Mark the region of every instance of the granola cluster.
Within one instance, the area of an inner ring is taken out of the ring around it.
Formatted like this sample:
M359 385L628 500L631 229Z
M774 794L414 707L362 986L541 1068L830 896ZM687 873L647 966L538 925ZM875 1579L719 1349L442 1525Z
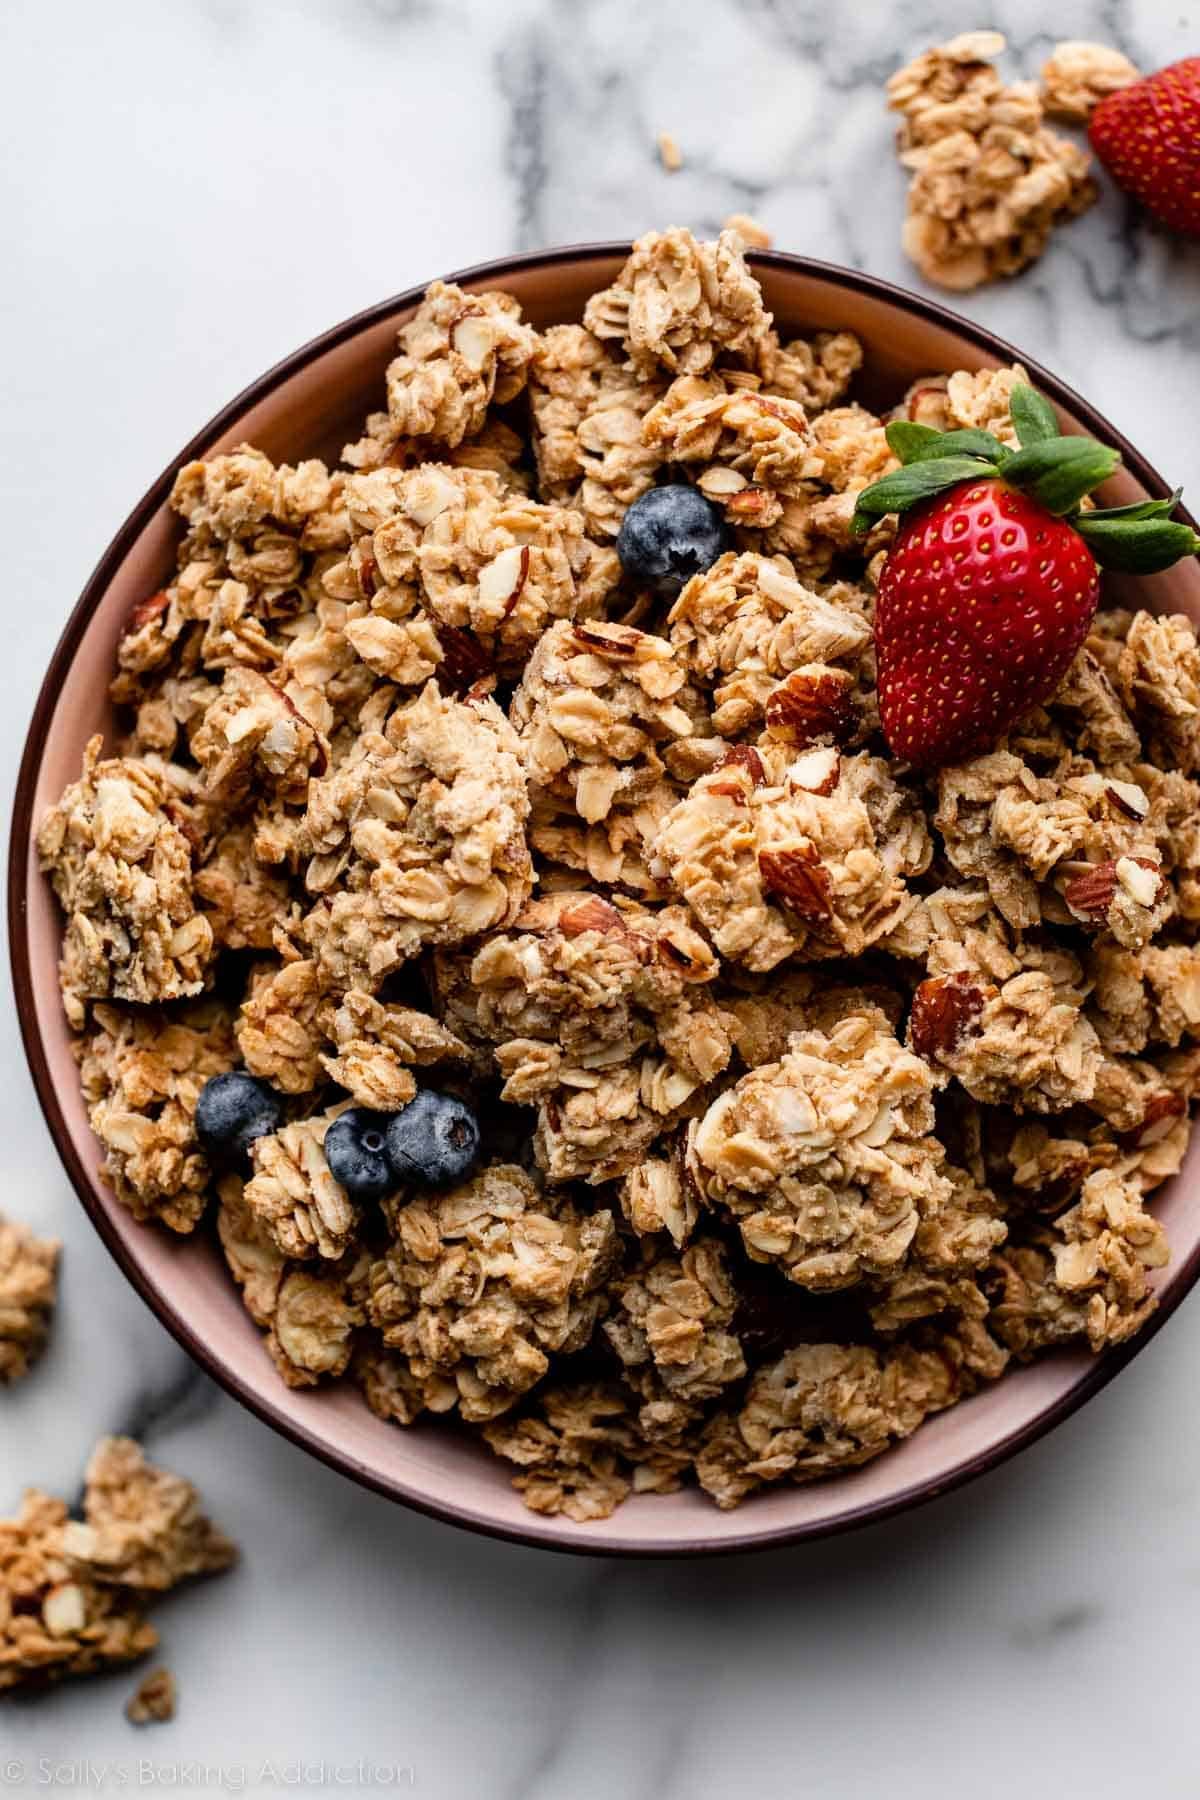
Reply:
M105 1438L95 1447L86 1472L80 1519L63 1502L35 1488L27 1491L17 1516L0 1522L0 1690L98 1672L137 1660L154 1648L159 1637L144 1615L148 1603L181 1582L226 1571L237 1557L235 1548L202 1512L198 1494L189 1481L148 1464L139 1445L129 1438ZM169 1717L162 1694L144 1697L145 1717Z
M992 61L1006 48L1003 35L976 29L922 53L887 81L888 105L901 115L898 143L900 161L910 175L902 245L926 280L960 292L1021 270L1041 255L1054 228L1092 205L1097 193L1088 173L1090 158L1081 145L1046 126L1046 114L1080 124L1104 94L1137 78L1137 72L1120 54L1083 42L1061 43L1043 69L1042 81L1003 82Z
M1146 1202L1183 1159L1200 1064L1200 648L1189 620L1105 610L1058 691L991 753L924 778L890 756L878 727L872 621L886 527L851 538L855 496L890 467L887 419L1010 435L1012 369L929 372L879 416L852 396L863 350L848 332L780 333L732 228L708 245L679 230L648 236L578 321L534 331L511 298L436 284L402 333L385 400L338 467L275 464L248 446L181 470L173 499L184 526L175 575L129 619L112 688L121 734L110 755L98 744L40 831L40 855L65 911L62 987L105 1179L135 1216L184 1233L210 1225L281 1379L300 1388L344 1380L396 1425L451 1413L511 1464L527 1505L583 1520L691 1481L727 1507L769 1482L810 1480L867 1461L1019 1360L1064 1342L1103 1350L1147 1318L1167 1246ZM999 86L978 33L921 59L892 84L936 257L961 278L1017 265L1081 194L1082 173L1043 128L1036 94ZM150 1540L113 1507L66 1532L87 1578L60 1595L62 1509L39 1497L12 1542L37 1575L7 1629L70 1668L138 1652L150 1641L129 1593L206 1562L205 1532L179 1496L175 1525ZM474 1173L446 1188L408 1184L371 1204L347 1194L325 1154L328 1132L350 1106L398 1116L430 1085L475 1107L484 1149ZM640 588L613 549L627 507L660 482L695 483L727 516L731 548L668 600ZM241 1170L210 1167L194 1129L203 1084L238 1068L273 1086L282 1111ZM9 1232L6 1339L14 1373L35 1344L53 1262ZM1062 46L1045 78L1066 113L1121 73Z

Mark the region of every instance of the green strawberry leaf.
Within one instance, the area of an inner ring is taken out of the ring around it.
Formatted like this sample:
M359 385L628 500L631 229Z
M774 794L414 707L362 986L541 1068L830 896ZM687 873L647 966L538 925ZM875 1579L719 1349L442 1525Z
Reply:
M1169 497L1132 503L1120 507L1091 510L1086 516L1089 520L1137 520L1169 516L1177 506L1182 496L1182 488L1177 488Z
M892 512L902 513L913 506L965 481L993 477L999 473L997 469L970 456L958 455L917 462L886 475L858 495L851 529L856 536L865 535L874 522Z
M942 433L921 425L900 421L888 426L885 433L889 446L905 467L920 461L934 460L953 455L971 455L993 464L1002 465L1012 453L992 434L982 430L964 429Z
M902 465L925 459L938 453L937 449L944 435L936 429L913 422L895 421L885 427L885 436L889 447Z
M1188 525L1162 517L1114 518L1091 513L1082 515L1072 522L1103 568L1120 572L1143 574L1159 572L1186 557L1200 553L1200 537Z
M1003 470L1005 481L1019 488L1052 514L1063 515L1073 510L1084 497L1113 473L1120 461L1117 451L1083 437L1057 437L1029 444L1009 459Z
M1013 386L1010 397L1010 413L1019 441L1023 448L1029 448L1038 443L1056 438L1060 435L1057 415L1048 400L1028 384L1018 383Z

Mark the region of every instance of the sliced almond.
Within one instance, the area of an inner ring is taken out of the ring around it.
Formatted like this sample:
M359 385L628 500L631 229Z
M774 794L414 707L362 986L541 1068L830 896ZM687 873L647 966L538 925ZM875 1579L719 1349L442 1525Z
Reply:
M454 348L474 372L480 372L485 366L493 350L495 341L493 329L489 321L481 316L469 313L455 324L451 332L451 342Z
M838 751L832 747L817 747L807 752L795 760L788 769L788 782L791 787L822 796L830 795L838 784L840 777L841 759Z
M1117 860L1115 867L1116 878L1124 890L1137 904L1149 908L1154 906L1159 895L1161 878L1157 867L1142 860L1129 857L1123 857Z

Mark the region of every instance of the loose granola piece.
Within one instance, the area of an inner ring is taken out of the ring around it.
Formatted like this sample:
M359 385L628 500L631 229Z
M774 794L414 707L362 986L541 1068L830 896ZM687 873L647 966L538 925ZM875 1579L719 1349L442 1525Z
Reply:
M244 1188L243 1203L284 1255L299 1260L320 1257L333 1262L352 1244L358 1222L358 1211L330 1171L323 1150L325 1131L344 1108L341 1104L321 1114L287 1124L276 1133L256 1139L251 1150L253 1175Z
M723 1510L733 1507L761 1485L785 1478L801 1483L864 1463L913 1432L928 1414L952 1404L964 1389L960 1377L942 1356L905 1347L881 1353L869 1348L820 1344L799 1346L755 1374L739 1411L718 1415L706 1432L695 1466L700 1484Z
M815 1290L841 1287L896 1268L912 1243L922 1212L948 1202L952 1186L939 1169L944 1155L933 1133L933 1076L920 1058L901 1048L882 1014L871 1008L851 1013L828 1030L797 1031L781 1061L751 1071L718 1097L692 1132L688 1163L709 1203L725 1207L737 1222L750 1259L777 1264L792 1281Z
M757 391L733 374L679 376L642 422L643 440L672 464L703 465L696 482L709 499L724 507L731 521L763 526L773 524L781 513L775 496L794 496L805 492L804 482L819 476L823 467L804 406L797 400Z
M820 595L797 580L786 557L770 558L752 552L725 555L707 571L692 578L673 605L667 621L667 636L675 655L693 679L713 688L713 726L730 737L755 728L762 719L767 699L785 676L809 665L854 665L870 642L870 622L854 607ZM816 731L792 738L800 748L824 735Z
M1155 615L1141 611L1133 616L1115 662L1115 678L1119 694L1139 725L1152 761L1169 770L1177 768L1187 774L1200 767L1200 654L1194 624L1184 615Z
M532 428L541 499L570 507L582 515L588 536L602 540L616 537L626 508L652 485L663 457L657 448L644 442L641 423L663 393L663 383L637 379L594 334L577 325L555 325L541 335L530 374Z
M148 1463L140 1445L128 1437L106 1437L97 1443L86 1469L82 1521L70 1520L64 1525L59 1541L60 1552L73 1568L93 1580L141 1592L164 1592L189 1579L221 1572L235 1562L238 1551L202 1511L199 1493L190 1482Z
M763 774L737 760L699 779L663 822L653 845L652 873L666 875L724 956L754 971L767 971L793 955L809 959L860 954L895 927L910 902L904 879L926 869L933 851L916 797L896 784L885 761L865 754L837 759L817 770L789 749L769 747L764 741L756 755Z
M592 296L585 309L583 325L601 340L620 340L638 372L651 377L662 367L674 374L704 374L718 359L754 369L772 352L771 315L764 310L760 287L744 262L742 241L736 233L725 230L715 243L699 243L688 230L674 228L664 233L649 233L638 241L613 286Z
M658 134L657 145L661 164L667 172L677 172L683 165L683 158L677 141L671 133L663 131Z
M266 1346L284 1382L290 1387L307 1387L342 1376L349 1365L356 1331L367 1321L364 1300L367 1260L351 1252L338 1262L287 1269L282 1275Z
M798 338L781 345L773 364L766 392L797 400L812 414L823 411L842 398L863 362L863 346L855 334L845 331L821 331L808 338Z
M529 800L515 732L492 700L464 703L442 697L432 682L416 700L391 712L382 730L365 730L347 759L324 780L311 782L303 830L313 853L306 872L309 890L333 897L318 904L304 926L326 984L341 993L353 988L374 993L386 976L427 945L456 943L513 919L530 891L533 876L524 832Z
M1000 935L968 927L959 938L938 938L931 947L928 965L931 973L915 994L909 1030L910 1045L935 1065L952 1073L975 1099L990 1105L1007 1105L1019 1112L1049 1113L1092 1098L1100 1062L1100 1044L1083 1008L1086 989L1082 966L1071 953L1022 940L1011 950Z
M722 230L733 233L739 238L744 249L771 249L773 242L772 234L755 219L748 214L736 213L725 219Z
M218 1236L227 1265L241 1292L244 1305L254 1322L265 1329L270 1327L277 1310L279 1294L286 1268L286 1259L259 1218L246 1203L244 1195L245 1182L235 1173L221 1175L217 1185L218 1200L217 1221Z
M716 957L676 907L652 914L630 906L622 912L595 894L563 892L532 903L516 923L526 929L491 937L470 963L470 987L459 989L447 1015L463 1035L495 1045L495 1062L505 1080L502 1098L539 1107L535 1152L551 1180L605 1181L630 1169L698 1091L725 1067L731 1052L723 1018L705 989L717 973Z
M130 1723L140 1726L157 1722L168 1722L175 1717L177 1692L175 1679L169 1668L157 1667L144 1678L126 1704L125 1714Z
M142 1616L147 1597L193 1577L222 1572L236 1559L236 1549L201 1512L199 1497L190 1483L147 1463L139 1446L127 1438L106 1438L97 1445L87 1469L83 1520L72 1519L65 1503L31 1488L16 1519L0 1521L0 1689L91 1673L136 1660L157 1645L157 1634Z
M899 136L900 161L912 174L903 240L905 250L927 280L957 290L969 289L997 276L1015 273L1040 256L1055 225L1087 208L1097 196L1085 150L1045 127L1038 87L1030 81L1003 86L989 59L1005 48L999 33L972 31L924 53L888 80L889 105L904 116Z
M1141 79L1140 72L1128 58L1111 47L1083 40L1068 40L1057 44L1041 71L1043 106L1049 115L1074 123L1086 123L1096 105L1108 95Z
M61 1552L61 1538L70 1516L65 1503L35 1489L29 1489L15 1518L0 1520L0 1690L73 1676L90 1674L137 1660L157 1645L157 1632L143 1617L141 1596L128 1590L100 1584L82 1572L74 1572Z
M329 762L329 745L322 731L313 725L287 693L257 670L235 667L226 670L218 697L208 706L197 729L191 735L191 751L204 771L208 793L225 808L241 804L252 790L269 795L279 803L303 801L310 776L323 774Z
M187 523L192 543L200 541L242 545L242 567L230 570L238 579L256 578L273 598L273 589L293 586L301 568L296 550L324 551L338 548L346 539L346 521L341 502L342 474L330 471L317 458L294 465L276 465L261 451L242 443L228 453L185 464L176 476L169 504Z
M502 480L489 471L425 464L410 470L384 469L349 479L346 492L356 539L351 564L369 614L347 622L345 635L376 673L394 680L414 681L412 651L449 661L447 633L469 633L480 658L480 672L496 667L515 676L546 627L557 619L596 618L621 574L615 552L589 540L582 513L555 503L543 504L507 490ZM415 605L432 617L424 621Z
M1082 757L1064 754L1051 774L1039 776L1028 763L1009 751L998 751L943 770L938 777L939 809L936 818L950 860L962 874L985 879L998 910L1014 925L1032 924L1040 917L1044 902L1037 885L1052 880L1072 917L1092 931L1106 930L1128 948L1139 949L1165 924L1173 909L1173 895L1162 873L1162 853L1155 839L1161 820L1151 820L1151 799L1137 783L1100 769Z
M296 959L277 966L265 965L252 973L236 1026L237 1041L246 1069L288 1094L305 1094L319 1083L321 1066L320 1053L326 1040L317 1020L322 1001L319 964L314 960Z
M290 1387L306 1387L340 1377L349 1366L356 1331L365 1323L366 1258L351 1250L337 1262L309 1260L297 1266L288 1262L260 1214L245 1201L245 1185L238 1176L226 1175L219 1184L218 1233L225 1258L251 1319L267 1332L266 1347L283 1381Z
M527 1406L486 1426L483 1435L492 1450L523 1470L512 1481L529 1510L548 1515L562 1514L580 1523L609 1517L631 1491L667 1493L677 1489L691 1455L672 1446L645 1443L636 1425L630 1395L613 1384L583 1384L540 1388Z
M639 1236L650 1236L666 1231L676 1248L681 1248L690 1238L700 1216L700 1194L682 1154L682 1144L675 1143L668 1155L649 1154L632 1167L620 1183L619 1198L623 1216Z
M25 1376L44 1348L56 1297L58 1259L61 1247L57 1240L37 1238L29 1228L0 1214L0 1384L15 1382Z
M347 1090L356 1105L379 1111L397 1111L417 1092L411 1068L469 1059L468 1046L428 1014L404 1006L381 1003L365 992L350 990L323 1024L336 1049L334 1055L321 1055L321 1065L330 1078Z
M499 1416L548 1371L551 1351L569 1352L585 1345L609 1301L601 1291L619 1256L619 1242L610 1212L583 1213L564 1195L544 1192L519 1168L498 1163L449 1193L413 1200L396 1214L396 1240L369 1270L369 1311L387 1347L403 1355L431 1411L457 1409L466 1420L483 1421Z
M251 825L237 824L220 834L194 875L195 896L208 917L216 945L222 949L271 949L275 927L289 914L290 896L286 880L259 861L254 852L254 833Z
M645 899L669 899L669 890L649 873L650 847L662 819L680 797L680 788L666 776L653 784L640 799L615 806L604 819L591 823L581 819L575 807L573 794L560 796L549 790L536 790L532 796L528 837L531 849L549 865L556 865L593 885ZM666 751L671 760L680 748L698 748L700 740L688 738ZM711 746L726 747L718 738Z
M633 805L644 799L665 773L661 749L693 732L693 720L683 704L686 673L667 640L626 625L561 621L545 632L530 659L510 707L510 717L520 739L522 757L533 787L572 801L579 816L591 825L605 819L616 804Z
M392 443L419 438L454 449L483 428L490 404L511 401L523 390L537 341L536 332L522 321L520 305L504 292L467 293L454 284L433 282L413 317L398 333L400 352L387 369L388 416ZM343 456L347 462L356 463L356 446L348 446Z
M85 1001L112 997L146 1004L200 993L214 944L210 922L196 908L192 874L192 848L184 831L171 818L172 786L162 766L129 758L102 759L102 739L97 735L87 743L81 776L46 815L37 837L38 854L66 916L60 978L68 1019L78 1029L85 1023Z
M1072 724L1071 740L1077 753L1092 756L1099 765L1132 764L1141 762L1141 746L1138 734L1108 675L1092 649L1085 643L1049 705L1053 714L1065 713Z
M104 1149L103 1177L138 1221L154 1219L181 1233L191 1232L207 1204L210 1173L192 1127L200 1091L212 1076L230 1071L236 1060L231 1019L216 1003L201 1002L174 1017L98 1004L93 1008L94 1028L76 1046L82 1086L92 1128Z
M1124 1342L1138 1331L1158 1304L1147 1271L1165 1266L1170 1256L1160 1224L1144 1211L1140 1191L1110 1170L1097 1170L1085 1180L1079 1202L1031 1242L1004 1249L993 1261L991 1327L1023 1360L1051 1346L1085 1335L1094 1352Z
M788 968L773 977L750 984L746 991L728 991L724 985L718 988L717 997L735 1047L744 1066L750 1070L778 1060L786 1053L791 1035L813 1023L813 1006L817 988L817 979L813 972L802 968Z
M1149 946L1137 952L1099 944L1088 958L1088 974L1093 987L1088 1014L1105 1049L1111 1054L1138 1054L1151 1043L1175 1048L1186 1038L1200 1038L1200 945Z
M747 1373L740 1341L730 1329L739 1302L724 1250L717 1242L698 1241L678 1255L665 1254L620 1280L613 1289L613 1310L600 1328L622 1364L626 1379L640 1397L639 1425L648 1440L677 1440L701 1415L701 1407Z

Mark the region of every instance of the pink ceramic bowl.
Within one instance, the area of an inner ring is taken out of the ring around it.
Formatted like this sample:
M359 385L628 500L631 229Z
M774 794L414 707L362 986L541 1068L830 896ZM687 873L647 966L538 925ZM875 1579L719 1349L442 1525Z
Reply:
M1150 1325L1131 1345L1101 1358L1067 1353L1015 1371L981 1394L924 1425L914 1437L865 1467L823 1483L764 1492L733 1513L720 1513L697 1490L631 1499L608 1521L584 1525L531 1514L509 1486L509 1467L442 1422L401 1429L376 1419L351 1387L297 1393L281 1384L213 1243L136 1224L98 1179L99 1151L87 1124L55 978L61 924L32 850L33 825L78 770L86 738L112 724L105 695L120 627L134 603L163 584L172 568L176 526L166 502L177 464L249 440L278 460L336 454L379 399L397 328L421 298L415 289L343 323L283 361L221 411L180 454L121 526L69 619L37 701L18 780L9 870L11 954L20 1020L33 1077L51 1133L84 1207L129 1280L174 1335L218 1381L270 1426L361 1483L438 1518L493 1535L558 1549L633 1555L690 1555L760 1547L827 1534L891 1514L957 1486L1008 1457L1062 1420L1111 1379L1184 1298L1200 1270L1199 1135L1183 1171L1155 1202L1170 1235L1174 1259L1160 1280L1161 1304ZM1100 415L1021 352L925 300L863 275L784 254L766 252L752 258L778 322L797 329L849 328L863 340L868 356L862 398L889 403L918 374L1021 360L1070 425L1120 446L1125 464L1104 495L1109 504L1162 495L1168 486ZM515 294L535 325L579 319L587 295L614 279L628 245L576 247L484 265L453 277L469 289L500 286ZM1200 617L1200 563L1193 559L1138 586L1137 603Z

